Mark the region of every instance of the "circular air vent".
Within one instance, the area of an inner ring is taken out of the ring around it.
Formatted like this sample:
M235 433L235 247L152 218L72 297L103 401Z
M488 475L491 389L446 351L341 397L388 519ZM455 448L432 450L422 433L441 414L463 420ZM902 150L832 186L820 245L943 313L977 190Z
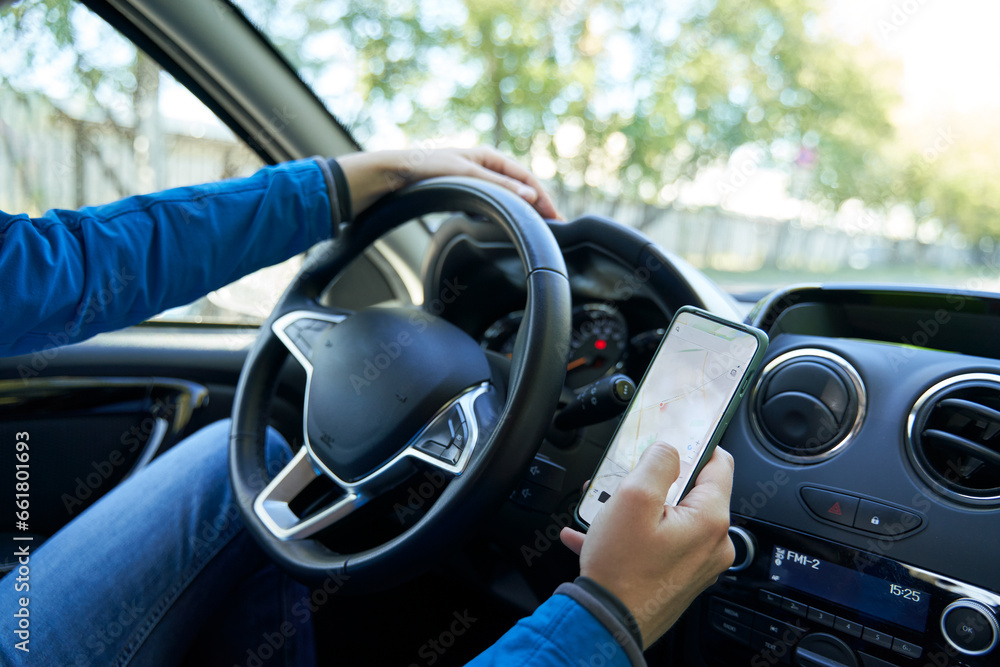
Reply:
M864 416L866 401L864 386L856 370L842 357L822 349L800 349L778 356L764 368L752 396L752 422L764 445L778 457L795 463L812 463L829 458L849 443L860 428Z
M909 415L907 423L907 452L918 473L933 488L947 497L975 505L1000 505L1000 374L972 373L952 377L933 386L918 399Z

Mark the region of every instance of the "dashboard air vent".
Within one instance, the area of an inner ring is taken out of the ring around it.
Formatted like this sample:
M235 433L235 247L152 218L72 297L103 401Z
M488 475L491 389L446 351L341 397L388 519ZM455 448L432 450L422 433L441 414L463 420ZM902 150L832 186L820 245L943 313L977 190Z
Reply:
M864 416L866 401L865 388L856 370L842 357L822 349L800 349L778 356L765 367L752 395L751 408L752 424L765 447L779 458L796 463L812 463L827 459L847 445L860 428Z
M919 398L910 413L907 426L907 448L910 459L923 479L944 496L969 504L980 505L1000 505L1000 375L973 373L952 377L933 386Z

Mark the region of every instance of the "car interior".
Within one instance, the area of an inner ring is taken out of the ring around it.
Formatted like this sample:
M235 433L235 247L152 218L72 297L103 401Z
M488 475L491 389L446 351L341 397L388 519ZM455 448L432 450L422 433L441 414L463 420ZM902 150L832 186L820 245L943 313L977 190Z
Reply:
M582 411L583 391L622 374L639 383L678 309L688 304L765 331L770 346L720 444L736 459L730 531L737 559L645 656L649 664L718 667L773 665L883 667L1000 665L1000 530L1000 296L992 290L996 264L976 267L981 281L921 285L875 280L788 282L766 290L727 289L689 259L601 207L566 220L543 220L509 192L467 179L447 179L403 189L361 216L343 238L314 247L287 272L276 297L253 319L163 317L64 348L56 341L31 354L0 359L0 441L29 429L34 443L33 533L40 542L191 432L224 418L234 420L233 475L252 534L279 564L310 582L333 568L349 575L344 590L316 606L315 627L320 665L461 665L476 656L579 571L578 558L558 541L617 427L623 404ZM315 156L335 156L362 149L349 128L245 9L223 0L85 0L80 7L128 40L217 117L243 148L247 167ZM247 482L263 424L277 428L298 454L262 492ZM447 633L456 614L473 620L459 637ZM14 477L14 460L4 456L0 477ZM380 364L378 351L408 361ZM370 442L360 450L337 443Z

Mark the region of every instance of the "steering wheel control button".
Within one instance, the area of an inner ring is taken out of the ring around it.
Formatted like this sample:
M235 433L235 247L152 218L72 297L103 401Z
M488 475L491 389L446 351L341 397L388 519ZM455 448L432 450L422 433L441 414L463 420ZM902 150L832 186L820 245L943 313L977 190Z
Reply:
M804 618L807 616L808 606L800 602L786 598L782 602L782 608L791 613Z
M837 616L835 621L834 628L836 630L857 638L862 636L864 629L862 625L854 621Z
M729 619L716 613L710 614L710 621L711 627L726 636L744 645L749 645L751 640L751 629L747 626Z
M892 651L904 656L911 658L919 658L922 654L923 648L916 645L902 640L898 638L894 638L892 646Z
M886 536L897 536L913 531L921 525L922 519L918 515L876 502L862 499L859 506L854 522L854 527L864 531Z
M433 440L425 440L416 445L416 449L441 459L446 449L446 446Z
M862 638L865 641L887 649L891 648L894 638L891 636L868 627L865 627L863 631Z
M536 455L530 464L527 470L524 478L525 480L556 491L562 491L567 469L559 465L540 455Z
M857 497L822 489L811 487L803 487L800 492L805 503L812 512L821 519L853 528L857 513L859 502Z
M987 606L977 601L969 599L963 599L950 603L941 615L941 627L944 637L952 647L967 655L981 655L991 652L996 646L1000 637L1000 628L995 613Z
M835 617L832 613L820 610L810 606L808 613L807 618L817 624L827 627L834 627L835 621Z
M714 596L710 601L710 611L729 620L737 622L749 626L753 624L755 613L751 610L736 604Z

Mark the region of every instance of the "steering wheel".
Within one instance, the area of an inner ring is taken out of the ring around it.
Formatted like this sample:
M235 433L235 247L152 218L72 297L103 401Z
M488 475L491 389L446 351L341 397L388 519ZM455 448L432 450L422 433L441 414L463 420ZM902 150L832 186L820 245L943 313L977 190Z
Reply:
M247 529L272 559L299 580L315 583L332 577L354 593L380 589L423 572L447 545L487 518L504 501L538 447L551 420L564 382L570 337L571 297L563 255L549 228L526 202L503 188L471 178L438 178L414 184L379 201L335 238L316 247L271 314L244 364L233 405L229 471L236 499ZM526 277L527 303L507 376L467 333L434 314L435 304L405 308L370 307L353 312L322 307L317 300L323 289L372 243L394 227L424 214L457 210L487 220L502 228L517 249ZM444 488L429 510L410 527L381 544L356 553L337 553L317 539L321 532L368 503L409 482L414 488L427 483ZM306 371L302 448L270 479L265 460L265 435L270 403L282 365L290 353ZM337 489L309 502L309 488L320 477Z

